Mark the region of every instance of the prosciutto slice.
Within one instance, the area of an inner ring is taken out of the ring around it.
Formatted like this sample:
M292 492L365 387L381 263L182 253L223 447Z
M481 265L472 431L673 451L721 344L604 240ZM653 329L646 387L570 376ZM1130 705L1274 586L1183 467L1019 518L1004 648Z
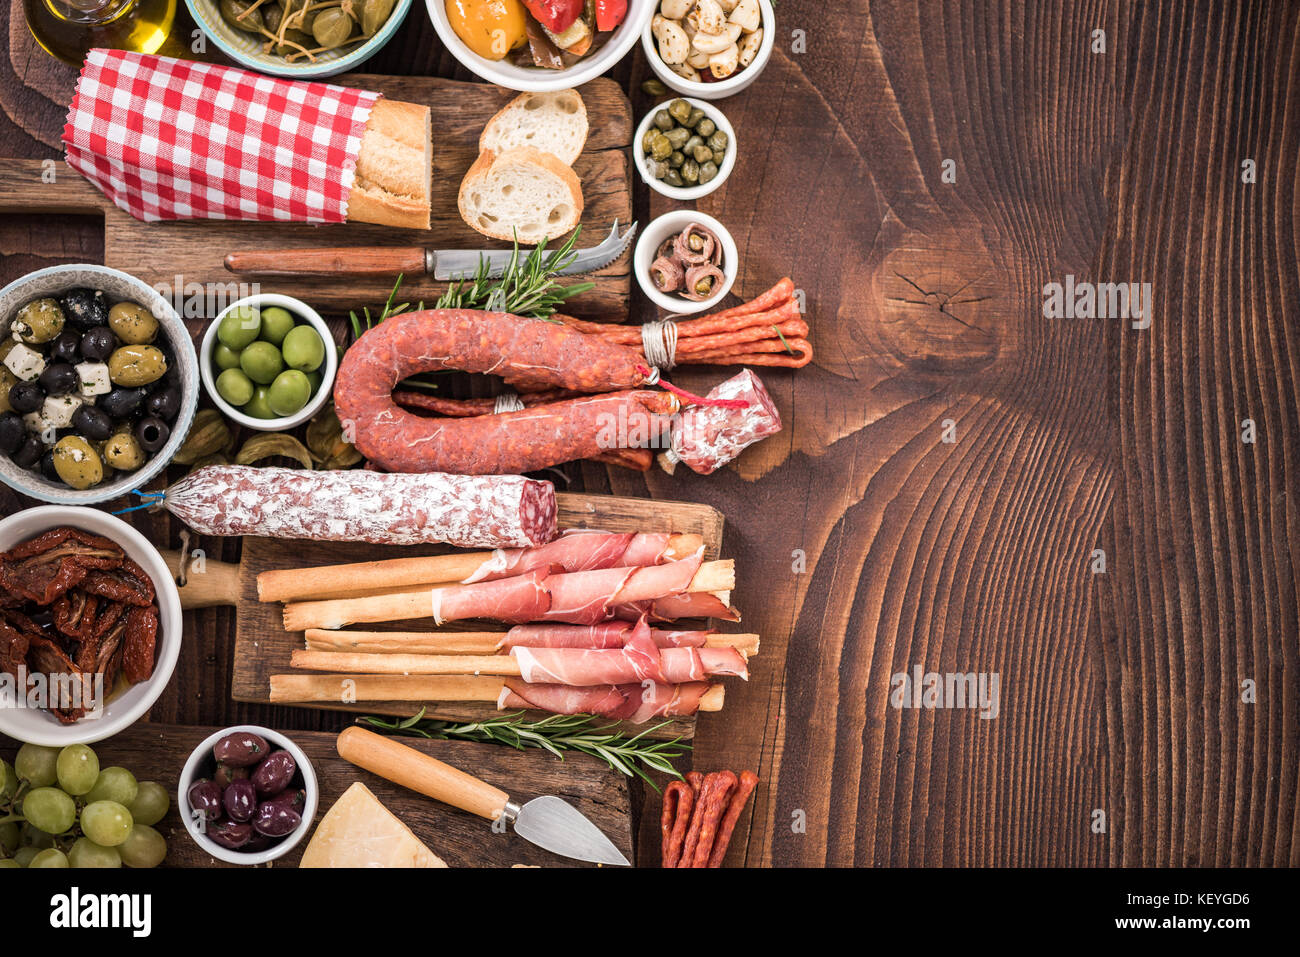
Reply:
M491 558L461 583L469 584L521 575L537 570L575 572L620 567L655 565L663 561L672 535L665 533L603 533L578 530L568 532L552 542L538 547L494 550Z
M711 593L703 592L693 592L671 595L652 600L621 604L611 609L613 617L628 621L634 621L646 614L651 622L665 622L685 618L715 618L736 622L741 620L739 612Z
M510 629L498 644L498 650L507 652L516 647L543 648L606 649L622 648L629 636L633 633L635 625L629 622L613 621L586 626L551 624L519 625ZM671 631L652 629L649 633L657 648L703 647L712 631Z
M522 679L529 684L551 684L582 687L648 682L663 684L680 684L703 680L712 675L731 675L748 679L745 658L735 648L694 648L688 647L661 649L654 642L647 622L643 617L630 632L621 648L605 649L515 647L510 652L519 665Z
M641 723L657 717L671 717L691 715L697 712L702 698L711 686L706 682L672 685L649 683L618 684L592 688L547 684L529 684L510 677L498 699L498 709L534 709L560 714L587 714L634 723Z
M690 557L653 566L621 567L555 574L540 569L505 579L432 589L432 616L437 623L472 618L492 618L511 625L537 621L552 621L583 625L594 625L614 618L618 609L677 595L688 588L703 561L703 548Z

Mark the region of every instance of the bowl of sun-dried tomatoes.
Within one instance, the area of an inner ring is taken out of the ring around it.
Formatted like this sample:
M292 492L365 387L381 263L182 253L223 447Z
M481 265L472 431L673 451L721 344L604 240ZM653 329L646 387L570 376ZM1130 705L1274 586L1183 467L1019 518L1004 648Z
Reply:
M107 513L84 507L46 506L20 511L0 522L0 731L21 741L54 747L98 741L121 731L146 713L169 681L178 658L182 629L180 598L174 580L158 551L134 527Z

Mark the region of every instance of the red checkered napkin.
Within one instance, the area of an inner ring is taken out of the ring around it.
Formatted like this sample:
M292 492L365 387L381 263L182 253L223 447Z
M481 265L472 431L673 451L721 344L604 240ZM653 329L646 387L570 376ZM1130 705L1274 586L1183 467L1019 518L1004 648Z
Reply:
M361 140L372 107L380 94L320 83L291 82L235 68L97 48L86 59L63 133L66 161L133 217L147 221L200 218L324 222L344 222Z

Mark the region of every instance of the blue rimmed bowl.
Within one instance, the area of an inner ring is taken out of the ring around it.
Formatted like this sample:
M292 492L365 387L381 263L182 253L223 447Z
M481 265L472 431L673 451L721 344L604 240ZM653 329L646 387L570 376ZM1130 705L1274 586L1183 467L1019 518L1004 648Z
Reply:
M338 50L317 54L314 62L306 59L290 62L273 52L263 52L262 47L266 41L260 36L234 29L221 16L218 0L186 0L186 5L198 26L220 51L246 68L270 75L295 79L305 79L331 77L356 68L376 54L394 36L410 9L413 0L399 0L384 25L375 35L365 42Z

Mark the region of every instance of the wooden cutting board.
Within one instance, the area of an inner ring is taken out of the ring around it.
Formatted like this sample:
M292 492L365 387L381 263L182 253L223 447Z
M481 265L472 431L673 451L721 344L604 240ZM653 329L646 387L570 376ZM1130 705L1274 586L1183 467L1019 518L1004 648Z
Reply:
M316 823L351 784L359 780L424 843L452 867L508 867L518 863L548 866L586 866L542 849L513 834L493 834L489 822L391 783L338 757L334 734L296 731L287 734L309 757L321 787ZM569 753L562 762L540 750L520 751L501 745L401 737L402 742L494 784L519 801L548 794L564 798L588 817L631 862L634 858L627 778L593 757ZM139 780L154 780L166 787L173 804L166 817L156 827L169 843L165 867L231 867L205 853L185 831L176 803L180 772L195 747L219 728L139 722L116 736L93 745L103 767L118 765L128 768ZM272 866L297 866L307 843L306 839ZM11 761L18 747L10 738L1 738L0 752Z
M370 561L450 552L447 546L382 546L363 543L317 542L244 537L238 567L205 559L202 573L190 575L181 596L186 606L237 605L236 638L231 692L234 700L269 704L270 675L293 672L289 665L292 650L304 647L303 633L284 631L282 604L257 601L256 575L267 570ZM561 528L586 528L612 532L655 531L701 534L704 538L707 561L720 557L724 516L714 508L702 504L598 495L558 493L558 520ZM499 713L491 703L428 703L427 716L457 720L476 720ZM300 707L405 716L417 713L423 705L409 702L362 702L351 705L304 704ZM653 733L656 738L694 737L695 717L674 719ZM367 624L365 630L433 630L432 621ZM442 630L476 630L461 622ZM487 624L487 631L504 626Z
M260 282L256 277L238 277L224 269L224 255L238 249L310 248L328 246L423 246L433 248L508 248L508 244L487 239L464 224L456 208L459 184L478 154L477 140L488 119L516 94L490 85L435 78L350 75L330 82L382 92L387 97L430 106L433 126L432 229L425 231L352 223L325 225L207 221L144 223L131 218L62 161L0 159L0 213L103 214L105 230L105 265L127 272L158 288L175 289L179 275L183 283L233 283L228 302L249 292L238 292L238 283ZM616 82L601 77L579 88L588 109L590 131L586 148L574 167L583 187L586 205L579 247L596 245L607 235L614 220L632 222L630 166L625 150L633 135L630 103ZM298 296L324 313L382 306L394 284L390 279L261 279L261 291ZM569 312L610 321L626 321L630 291L630 254L593 277L598 286L575 301ZM399 301L432 303L446 286L429 277L406 276Z

